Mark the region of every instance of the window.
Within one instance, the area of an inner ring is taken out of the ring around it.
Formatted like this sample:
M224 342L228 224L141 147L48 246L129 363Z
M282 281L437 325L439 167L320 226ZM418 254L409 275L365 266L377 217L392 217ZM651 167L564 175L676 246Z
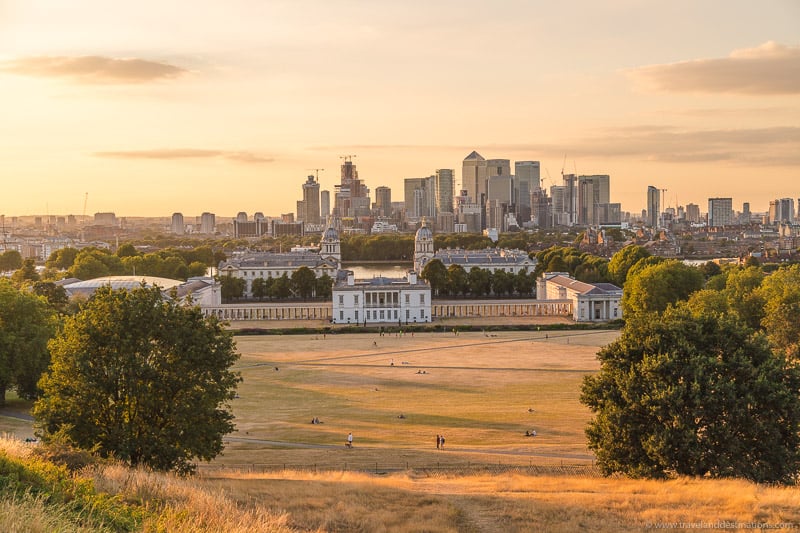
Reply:
M339 306L343 306L344 304L344 297L343 295L339 295Z
M395 320L398 319L398 313L396 309L394 311L394 318Z
M425 296L424 294L420 294L420 305L424 305L425 303Z
M410 317L410 310L408 309L406 309L406 320L407 322Z
M357 306L358 306L359 302L359 295L354 295L354 305Z
M385 313L384 310L380 310L380 318L382 321L385 317Z
M356 321L360 320L359 319L359 311L357 310L355 310L355 314L354 316Z
M408 305L410 304L410 296L409 294L405 294L405 304Z
M340 310L339 316L340 320L344 321L344 312Z

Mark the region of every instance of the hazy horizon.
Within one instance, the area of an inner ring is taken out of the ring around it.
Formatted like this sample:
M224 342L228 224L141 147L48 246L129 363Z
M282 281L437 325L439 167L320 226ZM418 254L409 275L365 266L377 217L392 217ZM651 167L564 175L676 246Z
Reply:
M757 3L741 1L631 1L547 3L507 0L489 3L474 0L394 3L359 0L188 2L117 4L91 0L69 2L8 0L0 4L0 83L3 89L0 155L4 175L0 212L6 216L81 215L88 192L87 214L111 211L120 216L162 217L211 211L222 217L259 211L271 216L294 211L305 178L319 167L320 187L332 191L339 180L340 156L351 155L373 198L377 186L390 186L395 202L402 199L403 179L432 175L437 168L454 168L459 185L462 160L474 149L486 158L541 161L543 185L560 184L560 172L611 175L611 201L636 214L645 206L647 185L667 189L665 207L695 203L704 211L709 197L732 197L735 210L748 201L753 212L767 211L769 199L800 196L800 38L800 4L791 0Z

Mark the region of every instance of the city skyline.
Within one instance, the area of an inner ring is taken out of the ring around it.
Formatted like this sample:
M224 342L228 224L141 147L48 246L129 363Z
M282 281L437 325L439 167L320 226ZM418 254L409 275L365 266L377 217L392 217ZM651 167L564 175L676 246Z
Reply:
M709 198L732 197L735 210L748 201L753 212L767 212L770 199L799 197L800 139L800 46L797 35L800 5L789 0L760 4L748 2L577 2L561 5L506 0L494 3L463 1L387 3L355 1L329 2L183 2L116 5L93 1L31 3L13 0L0 5L0 80L3 90L0 154L4 178L0 212L8 216L82 214L88 192L87 214L109 211L121 216L164 216L213 212L223 217L260 211L272 215L293 211L303 182L318 169L320 189L334 191L342 156L354 156L361 179L372 192L388 186L399 199L406 178L425 178L439 169L455 169L456 190L463 189L461 162L473 149L488 159L540 162L543 187L561 183L561 173L611 176L611 200L634 214L646 207L648 185L667 190L662 209L692 203L704 206Z

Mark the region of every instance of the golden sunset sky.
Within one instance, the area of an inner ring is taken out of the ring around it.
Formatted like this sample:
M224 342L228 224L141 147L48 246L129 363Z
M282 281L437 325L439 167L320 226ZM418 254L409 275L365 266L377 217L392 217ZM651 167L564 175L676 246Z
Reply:
M428 176L438 168L454 168L460 181L461 161L474 149L487 158L541 161L544 185L560 182L560 171L611 175L611 200L636 213L645 206L647 185L666 189L667 205L697 203L705 212L709 196L733 197L735 210L748 200L753 211L766 211L770 199L800 196L800 2L793 0L550 1L396 0L238 0L218 1L0 0L0 215L81 214L88 191L87 213L112 210L119 216L167 216L176 211L192 216L207 210L225 218L241 211L271 215L294 211L305 177L318 167L323 190L339 182L340 155L351 155L367 187L390 186L395 201L402 200L403 178Z

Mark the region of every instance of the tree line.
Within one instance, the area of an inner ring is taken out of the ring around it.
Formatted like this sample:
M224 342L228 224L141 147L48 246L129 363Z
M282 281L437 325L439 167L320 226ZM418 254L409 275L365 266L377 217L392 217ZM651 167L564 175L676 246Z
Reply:
M317 279L314 272L306 266L301 266L293 272L291 276L286 273L279 277L255 278L251 281L251 291L252 298L261 301L265 299L274 300L300 299L305 300L313 298L326 300L331 298L332 292L333 279L325 273ZM245 294L247 282L245 279L232 276L228 274L219 277L221 285L221 295L223 303L228 303L242 299Z

